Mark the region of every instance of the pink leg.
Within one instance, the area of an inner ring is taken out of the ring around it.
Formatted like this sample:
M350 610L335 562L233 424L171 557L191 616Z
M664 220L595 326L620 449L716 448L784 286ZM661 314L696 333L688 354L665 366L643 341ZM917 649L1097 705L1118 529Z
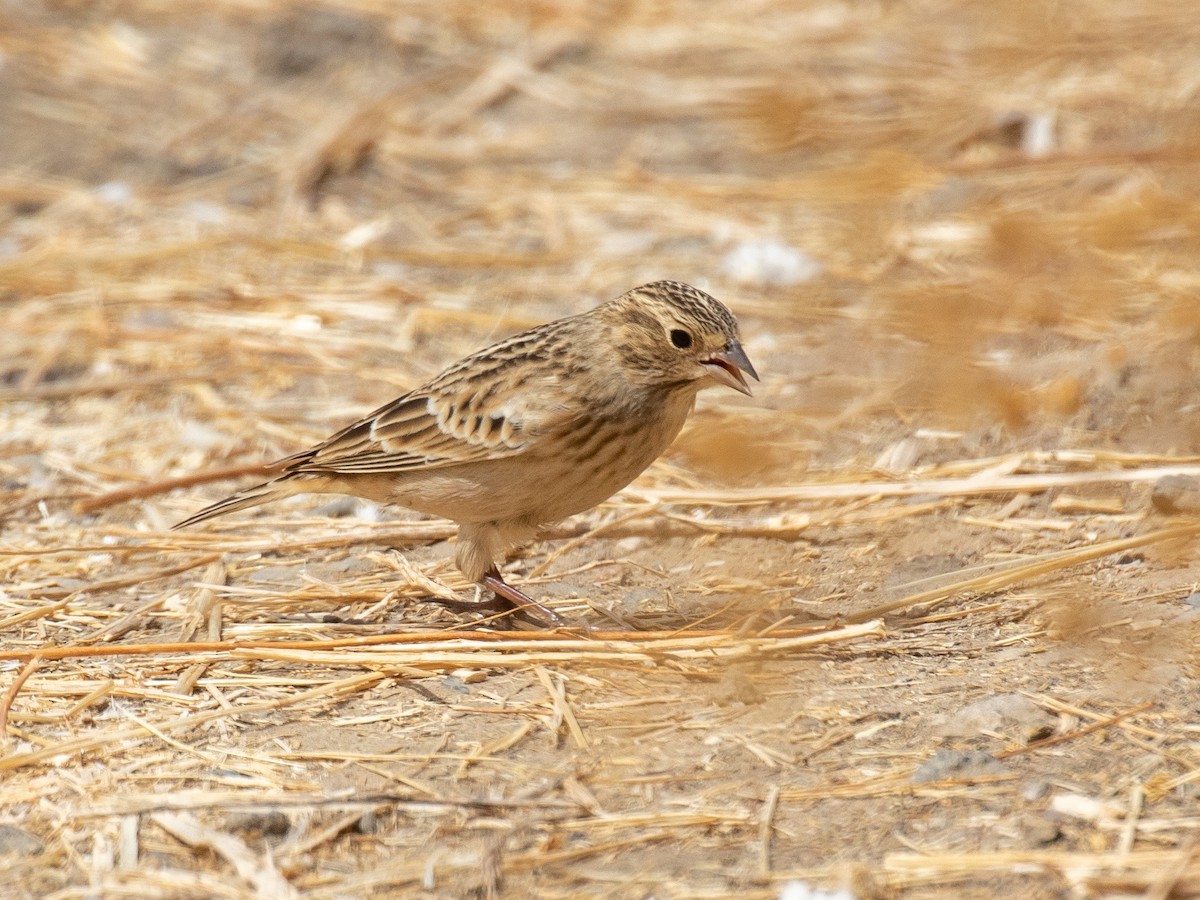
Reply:
M493 566L484 576L481 583L493 591L497 598L501 598L509 603L513 609L520 611L537 624L547 627L562 627L567 625L566 621L552 610L528 596L520 590L504 581L498 569Z
M527 595L517 588L505 582L497 568L493 566L485 574L481 580L480 584L494 593L493 599L485 601L461 601L430 597L430 601L456 611L487 611L516 613L534 624L545 628L566 626L567 622L555 612Z

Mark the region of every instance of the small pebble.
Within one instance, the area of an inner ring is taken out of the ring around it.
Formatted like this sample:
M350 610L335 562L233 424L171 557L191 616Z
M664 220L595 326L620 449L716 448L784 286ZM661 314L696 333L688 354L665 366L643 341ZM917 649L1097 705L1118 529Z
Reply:
M42 854L44 847L39 839L29 832L16 826L8 825L0 825L0 856L9 855L28 856Z
M286 834L291 826L291 822L287 815L278 810L236 810L228 814L225 824L228 829L233 830L257 832L266 835L279 835Z
M355 826L355 830L359 833L368 835L377 833L378 827L378 818L375 810L368 810L359 818Z
M1007 774L1008 770L998 759L984 751L961 751L950 749L939 749L933 756L919 767L912 777L913 783L929 783L951 778L960 779L969 779L984 776Z
M778 900L857 900L855 894L848 889L840 889L831 891L813 887L804 882L797 880L785 882L780 888Z
M982 732L997 732L1026 743L1046 737L1054 731L1055 719L1032 700L1019 694L1003 693L982 698L963 707L949 716L942 732L950 736L973 737Z
M1028 783L1022 792L1022 796L1026 801L1033 802L1044 798L1048 793L1050 789L1050 785L1047 781L1039 779Z
M1151 503L1158 512L1168 515L1200 510L1200 484L1195 477L1180 475L1172 475L1159 479L1152 488Z
M258 583L292 582L296 580L297 574L300 569L296 566L268 566L255 571L248 576L248 580Z
M1023 835L1032 846L1043 846L1059 840L1062 836L1062 831L1058 824L1042 815L1034 814L1024 814L1019 817L1019 826Z

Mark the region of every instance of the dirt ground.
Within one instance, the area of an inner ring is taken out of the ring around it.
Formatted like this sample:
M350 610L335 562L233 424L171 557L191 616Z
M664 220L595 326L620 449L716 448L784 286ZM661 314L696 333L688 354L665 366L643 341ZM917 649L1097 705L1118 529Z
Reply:
M1200 55L1200 19L1186 2L514 2L30 2L0 5L0 761L0 895L7 897L903 897L1200 897L1200 414ZM515 555L506 573L580 627L554 632L503 629L425 602L431 592L471 594L454 568L451 524L350 500L299 498L176 533L171 524L253 479L253 468L301 449L504 333L577 311L660 277L706 288L734 309L762 381L751 398L710 390L677 444L627 491Z

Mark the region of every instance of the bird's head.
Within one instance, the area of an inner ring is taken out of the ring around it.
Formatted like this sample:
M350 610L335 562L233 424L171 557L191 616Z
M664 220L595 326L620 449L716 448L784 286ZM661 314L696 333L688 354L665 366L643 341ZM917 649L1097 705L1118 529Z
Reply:
M722 384L749 396L751 392L743 372L758 381L758 377L741 344L737 323L730 311L715 298L687 284L671 281L658 281L635 288L607 305L611 324L615 325L616 350L630 379L648 386L683 387L695 390L715 384Z

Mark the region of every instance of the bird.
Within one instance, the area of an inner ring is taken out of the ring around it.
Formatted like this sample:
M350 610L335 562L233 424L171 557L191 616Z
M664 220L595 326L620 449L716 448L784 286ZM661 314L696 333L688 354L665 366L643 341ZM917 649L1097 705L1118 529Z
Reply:
M277 462L277 476L200 510L174 527L182 529L219 516L306 492L347 494L448 519L458 524L455 561L463 576L494 595L491 601L437 601L458 609L494 609L517 614L543 628L567 625L563 618L503 579L499 566L509 550L532 540L541 528L594 507L629 484L666 450L681 430L701 389L721 385L751 396L745 375L760 380L743 348L737 321L726 306L705 292L682 282L665 280L644 284L585 312L557 319L501 340L454 363L431 380L366 415L315 446Z

